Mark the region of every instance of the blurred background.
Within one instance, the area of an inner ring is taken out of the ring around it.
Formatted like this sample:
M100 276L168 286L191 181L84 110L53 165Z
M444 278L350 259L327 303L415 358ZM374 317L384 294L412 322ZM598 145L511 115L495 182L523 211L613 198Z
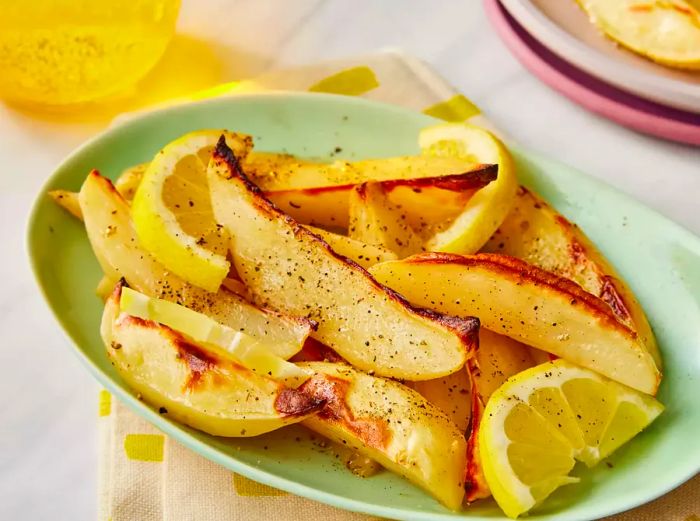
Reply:
M479 106L484 114L516 144L540 151L610 183L700 234L700 152L691 146L664 141L629 130L579 107L532 76L511 54L488 21L481 2L474 0L353 0L183 0L178 12L178 1L26 2L0 0L0 95L6 99L0 105L0 233L2 277L0 303L3 343L0 362L6 373L0 381L0 519L95 519L96 466L95 417L98 386L78 360L68 355L57 327L34 288L24 251L24 226L30 205L44 180L70 151L106 127L118 115L193 96L215 86L279 68L370 53L385 48L399 48L423 60ZM85 22L81 31L54 32L57 20L73 16ZM85 78L75 64L89 58L95 62ZM93 11L104 4L112 7L98 16ZM54 55L61 54L60 67L51 64ZM28 9L38 9L35 20Z

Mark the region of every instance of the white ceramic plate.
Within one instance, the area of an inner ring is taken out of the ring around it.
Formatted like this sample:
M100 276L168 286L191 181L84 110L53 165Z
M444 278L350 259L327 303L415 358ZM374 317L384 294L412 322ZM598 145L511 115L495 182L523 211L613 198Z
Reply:
M700 72L682 71L662 66L624 49L601 34L574 0L501 0L502 5L531 35L553 52L580 69L618 88L664 105L700 114Z

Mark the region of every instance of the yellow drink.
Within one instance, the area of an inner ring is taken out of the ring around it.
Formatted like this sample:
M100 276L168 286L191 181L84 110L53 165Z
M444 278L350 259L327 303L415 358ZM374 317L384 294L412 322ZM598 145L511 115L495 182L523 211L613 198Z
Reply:
M174 31L180 0L33 0L29 2L19 2L15 0L0 0L0 96L16 101L47 105L62 105L83 102L105 97L124 89L145 75L162 55Z

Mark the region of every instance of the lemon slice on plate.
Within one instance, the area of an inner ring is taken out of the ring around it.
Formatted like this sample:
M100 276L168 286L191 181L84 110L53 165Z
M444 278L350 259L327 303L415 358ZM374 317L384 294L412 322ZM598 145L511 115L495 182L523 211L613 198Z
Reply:
M132 216L139 241L153 256L169 270L191 283L212 292L217 290L230 269L226 257L229 240L223 229L215 222L212 210L206 173L207 166L217 141L222 134L226 136L227 144L242 158L252 146L250 137L220 130L203 130L189 133L170 143L155 156L145 171L134 197L132 205Z
M253 372L280 380L293 387L297 387L310 377L311 372L296 365L274 354L264 343L242 332L217 322L208 316L172 302L146 296L127 287L121 288L120 311L129 315L157 322L180 332L195 342L221 349L232 355L235 360Z
M595 25L609 37L623 46L654 61L669 66L685 69L700 69L700 3L694 0L654 1L622 0L613 1L605 0L578 0L579 4L587 13Z
M514 518L539 504L560 486L579 480L569 474L578 459L591 467L644 429L662 412L663 406L654 398L560 359L533 367L512 377L492 395L486 407L479 429L479 446L485 477L496 501L508 516Z
M471 197L461 213L446 227L427 240L425 247L428 251L438 251L465 254L474 254L486 243L503 221L508 213L515 198L518 184L512 159L506 148L495 136L481 128L465 124L442 124L422 129L419 136L419 144L424 155L443 157L459 157L475 163L490 164L497 164L499 168L497 179L478 191Z

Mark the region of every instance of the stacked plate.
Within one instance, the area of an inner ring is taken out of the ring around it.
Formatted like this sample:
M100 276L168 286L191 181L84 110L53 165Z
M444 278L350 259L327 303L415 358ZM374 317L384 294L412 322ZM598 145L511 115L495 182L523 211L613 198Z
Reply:
M625 50L603 36L588 20L587 16L573 0L485 0L486 12L501 37L516 57L533 73L550 86L586 108L628 127L649 134L684 143L700 145L700 72L675 70L654 63Z

